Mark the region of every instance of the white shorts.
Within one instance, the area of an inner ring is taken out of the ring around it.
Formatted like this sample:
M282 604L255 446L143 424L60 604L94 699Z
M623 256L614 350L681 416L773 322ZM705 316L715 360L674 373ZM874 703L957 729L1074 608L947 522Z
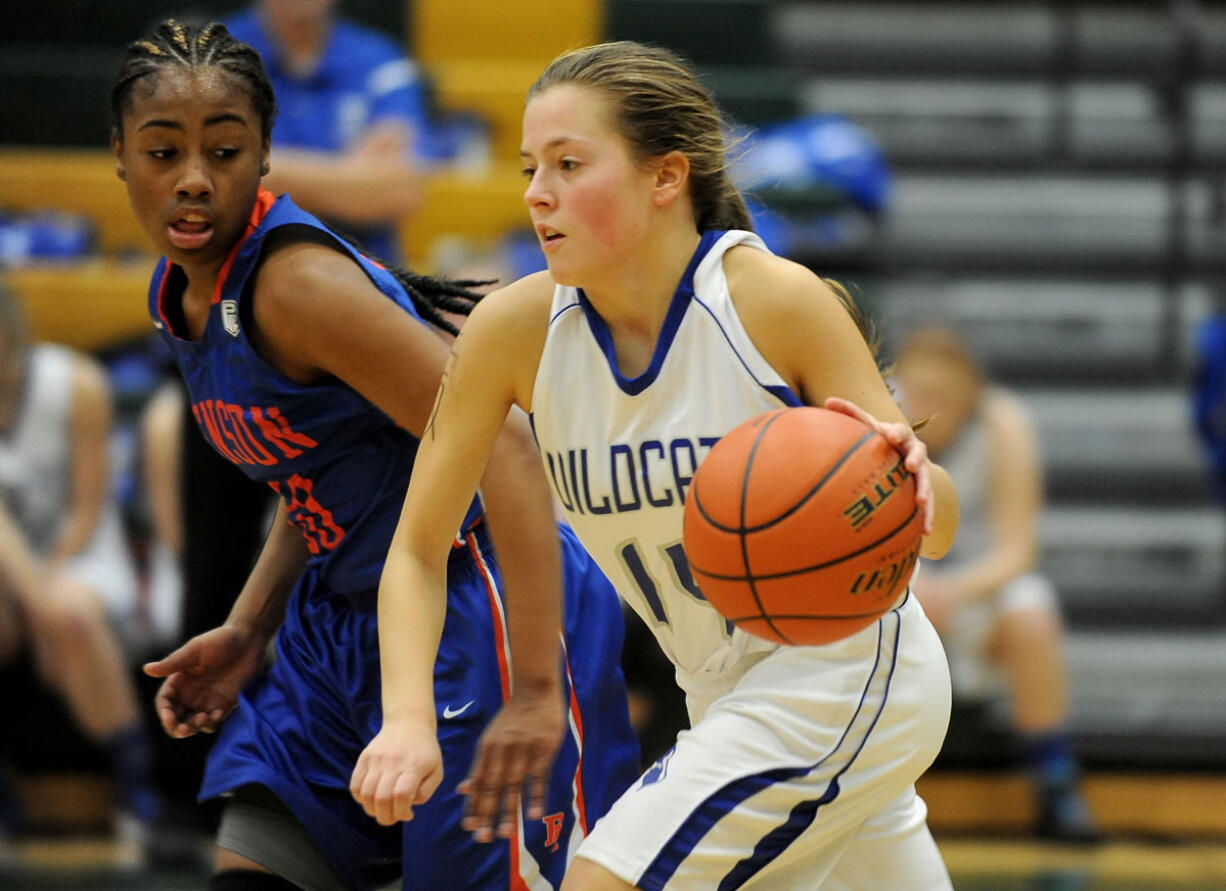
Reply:
M942 889L952 886L925 823L926 811L912 784L934 760L943 742L950 711L950 678L940 641L915 597L911 596L874 625L840 642L820 647L781 647L750 668L732 690L714 701L694 728L679 735L676 746L623 795L593 829L576 852L639 888L683 891L748 887L771 889L853 888Z
M951 617L943 639L950 668L954 693L961 700L981 700L997 698L1006 694L1005 678L992 662L988 650L992 635L1002 617L1017 612L1039 609L1058 612L1059 606L1054 587L1046 576L1035 572L1015 578L1002 586L995 596L963 607Z

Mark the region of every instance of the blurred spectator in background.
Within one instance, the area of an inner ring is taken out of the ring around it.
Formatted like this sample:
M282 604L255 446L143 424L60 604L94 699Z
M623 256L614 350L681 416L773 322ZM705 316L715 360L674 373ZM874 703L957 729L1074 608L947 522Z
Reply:
M1226 308L1222 305L1226 300L1219 296L1218 305L1213 311L1198 321L1195 332L1194 361L1192 388L1192 400L1195 428L1205 452L1219 502L1226 503Z
M406 58L397 40L339 17L336 0L259 0L251 8L226 23L234 37L253 46L261 55L277 96L278 114L273 128L271 170L263 184L276 195L287 191L298 205L328 221L378 258L397 263L403 260L398 227L417 207L421 190L421 173L414 148L427 131L426 97L415 65Z
M120 639L140 627L138 582L112 490L108 453L113 410L105 372L95 360L64 347L31 342L18 301L0 286L0 663L10 663L25 653L46 685L63 696L70 712L86 736L106 751L112 767L118 806L117 825L147 839L159 814L158 796L152 781L151 743Z
M140 485L148 521L148 528L145 566L151 627L160 646L176 645L184 639L185 610L183 604L182 562L184 549L183 484L181 468L183 445L184 394L178 381L166 380L151 395L141 411L138 424Z
M946 646L956 701L984 702L1007 692L1012 728L1020 738L1032 774L1039 810L1038 835L1072 841L1094 841L1098 836L1079 788L1078 767L1065 725L1068 698L1061 615L1054 587L1037 569L1039 516L1044 496L1037 436L1025 407L1013 394L988 382L979 362L965 342L949 328L929 327L914 331L899 347L894 370L900 403L929 448L930 456L949 471L958 489L962 517L953 550L938 564L924 564L913 588Z
M741 142L734 172L738 185L745 191L755 230L773 252L786 256L798 249L835 253L869 244L889 210L894 190L894 176L873 134L844 116L828 113L801 116L738 133Z

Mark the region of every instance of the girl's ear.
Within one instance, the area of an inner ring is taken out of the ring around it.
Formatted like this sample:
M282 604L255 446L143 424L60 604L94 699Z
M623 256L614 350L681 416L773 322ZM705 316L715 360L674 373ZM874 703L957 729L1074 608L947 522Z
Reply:
M118 128L113 128L111 134L111 146L116 162L116 174L121 181L126 181L126 171L125 166L122 160L122 142Z
M658 160L655 166L654 193L654 202L660 206L670 204L686 191L690 169L690 162L684 153L675 150L668 153Z
M260 169L261 176L267 175L270 171L270 140L264 140L262 147L262 157Z

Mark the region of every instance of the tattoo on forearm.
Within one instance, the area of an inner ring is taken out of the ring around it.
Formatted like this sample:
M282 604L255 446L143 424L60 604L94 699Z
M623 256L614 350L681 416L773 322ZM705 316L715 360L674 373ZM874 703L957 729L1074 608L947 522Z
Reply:
M458 361L458 341L450 353L446 363L433 408L424 432L423 436L428 435L433 442L435 436L435 427L436 421L450 375Z

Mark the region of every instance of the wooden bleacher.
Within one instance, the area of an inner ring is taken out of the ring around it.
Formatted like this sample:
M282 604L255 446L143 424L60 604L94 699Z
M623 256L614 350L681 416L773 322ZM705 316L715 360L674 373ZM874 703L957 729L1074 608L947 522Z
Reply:
M80 262L31 265L10 271L6 278L25 305L35 336L87 349L100 349L148 331L144 297L153 261L149 242L130 212L123 184L115 177L113 157L105 151L8 147L0 149L0 206L22 211L50 208L87 216L97 228L100 255ZM446 235L460 235L481 241L492 241L526 220L518 163L503 163L475 176L458 173L438 173L430 179L420 214L405 229L407 254L414 265L425 269L434 239Z

